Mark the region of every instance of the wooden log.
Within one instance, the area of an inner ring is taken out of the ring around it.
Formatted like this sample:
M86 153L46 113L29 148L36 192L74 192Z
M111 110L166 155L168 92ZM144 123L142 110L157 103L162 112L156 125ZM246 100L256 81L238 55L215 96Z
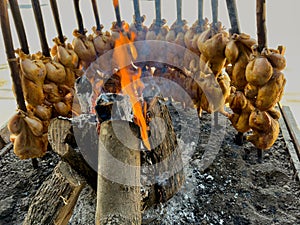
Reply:
M48 140L54 152L56 152L64 161L68 162L73 169L79 174L82 175L93 188L96 189L97 183L97 174L95 170L88 164L81 153L77 147L76 141L74 135L74 129L78 129L72 126L72 124L69 120L65 120L56 118L51 121L48 130ZM91 133L86 134L82 133L82 137L81 141L85 143L92 143L85 138L90 138L90 140L97 139L97 136L91 137ZM82 130L90 131L90 127L86 127ZM92 145L95 146L97 151L97 143ZM90 126L92 125L86 124L84 126Z
M150 140L155 148L151 151L141 151L141 181L142 185L141 190L142 197L141 203L142 211L152 206L168 200L180 189L184 181L184 176L182 168L182 164L180 150L178 146L170 115L165 103L157 98L149 103L147 114L152 118L151 126L151 133ZM96 162L88 161L90 157L86 157L85 152L97 151L98 141L98 136L96 132L96 125L90 122L91 119L82 120L82 123L78 122L72 124L70 120L65 120L57 118L51 121L48 133L48 138L54 152L58 153L61 157L71 165L73 169L86 178L88 183L96 190L97 182L97 174L93 165L97 166L97 154L93 158ZM155 140L161 140L160 144L155 147ZM107 115L102 118L110 119L110 115ZM110 104L106 104L108 108L111 108ZM164 177L167 173L170 176ZM73 143L77 141L78 144Z
M141 224L141 207L140 178L140 150L140 140L137 138L131 138L132 133L137 137L139 132L139 128L136 125L132 124L133 129L129 132L122 132L122 138L127 140L126 145L121 141L114 131L119 131L128 126L128 121L106 121L101 124L99 139L98 166L97 204L96 213L96 225L113 224L128 224L137 225Z
M27 214L23 223L23 225L31 225L35 224L40 225L40 224L47 225L67 225L73 210L76 203L79 195L81 191L85 185L84 179L77 174L67 163L61 161L55 168L52 174L41 186L36 193L31 203Z
M258 46L258 51L261 52L266 46L267 48L267 37L266 18L266 1L264 0L256 0L256 14L257 28Z
M148 200L142 202L142 209L144 210L152 206L162 202L165 202L171 198L181 187L184 181L183 164L181 154L173 127L171 117L169 111L164 102L157 98L148 101L148 110L147 115L149 116L150 124L150 144L155 148L150 151L143 151L141 159L142 159L141 182L143 186L142 188L143 198Z

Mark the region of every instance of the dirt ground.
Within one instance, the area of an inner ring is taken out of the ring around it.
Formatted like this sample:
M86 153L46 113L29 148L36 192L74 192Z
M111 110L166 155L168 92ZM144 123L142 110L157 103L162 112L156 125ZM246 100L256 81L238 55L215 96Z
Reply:
M185 183L180 192L167 202L147 210L143 214L143 224L160 224L164 225L177 224L234 224L238 225L247 224L270 224L291 225L300 224L300 187L299 182L295 180L295 175L287 149L285 141L281 134L271 150L265 153L263 163L257 163L256 151L252 144L248 143L241 147L234 144L234 134L236 133L229 123L224 127L219 129L219 133L224 132L220 148L214 142L207 148L212 132L212 122L211 115L206 114L199 120L200 128L195 129L195 122L199 119L194 117L190 110L186 111L180 110L176 114L174 109L171 109L175 129L178 133L183 129L184 133L177 135L183 149L184 170L186 179ZM42 183L52 171L59 159L55 154L50 151L40 161L40 168L36 170L32 169L30 160L19 161L12 151L0 159L0 166L1 170L0 179L1 190L0 195L0 224L11 225L22 224L33 195ZM94 216L96 204L96 193L87 185L80 196L69 224L71 225L94 224ZM209 150L217 153L212 164L203 171L202 155L209 154ZM245 150L250 150L250 155L245 158ZM193 153L187 156L186 152ZM196 144L193 140L197 140Z

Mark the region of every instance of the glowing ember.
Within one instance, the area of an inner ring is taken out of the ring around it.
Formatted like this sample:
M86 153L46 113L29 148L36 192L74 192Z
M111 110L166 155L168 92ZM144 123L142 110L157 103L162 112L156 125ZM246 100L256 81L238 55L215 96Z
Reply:
M130 34L130 38L126 35L119 31L120 36L115 42L115 47L113 57L115 61L119 68L118 74L121 79L121 85L123 94L128 95L133 108L134 121L140 128L141 135L144 145L149 151L151 148L147 132L147 126L145 118L143 114L143 108L141 103L139 100L139 96L141 96L144 85L140 79L141 75L141 68L136 68L131 64L132 60L137 58L137 52L133 42L135 35L132 31ZM126 34L129 29L128 24L125 24L123 28Z

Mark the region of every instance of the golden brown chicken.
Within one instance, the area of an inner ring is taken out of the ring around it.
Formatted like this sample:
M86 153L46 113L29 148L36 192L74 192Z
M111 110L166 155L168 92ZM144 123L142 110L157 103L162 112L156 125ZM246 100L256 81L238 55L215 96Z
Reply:
M286 82L286 80L282 72L278 71L279 70L274 70L273 74L270 80L263 86L258 89L258 92L255 105L258 109L263 111L267 110L271 108L280 101L283 94L284 87Z
M199 37L197 41L198 48L201 53L200 64L200 68L202 69L208 62L209 64L211 69L213 73L217 76L221 73L222 68L224 67L226 62L225 51L226 46L229 40L228 38L229 34L225 31L220 22L219 21L216 27L214 26L207 30L202 33Z
M231 109L233 110L234 114L230 115L229 118L234 128L239 132L244 133L250 130L249 119L251 113L254 109L253 105L251 104L249 100L247 100L243 93L241 91L232 92L229 98L229 104Z
M32 112L28 111L30 115L20 112L12 117L8 123L8 128L11 133L11 139L14 144L14 153L21 159L26 159L31 158L42 157L46 153L48 142L47 137L47 133L43 134L43 123L37 118L30 114Z
M250 127L253 129L253 134L247 137L247 140L254 144L257 148L264 150L271 148L272 146L275 142L278 136L279 132L279 122L274 119L266 112L264 111L254 110L251 114L249 120Z

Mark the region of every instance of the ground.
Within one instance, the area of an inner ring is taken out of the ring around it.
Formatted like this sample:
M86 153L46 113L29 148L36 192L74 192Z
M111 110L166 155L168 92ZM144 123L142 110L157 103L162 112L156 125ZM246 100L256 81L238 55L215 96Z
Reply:
M247 224L279 224L289 225L300 224L300 182L295 180L295 174L282 133L272 148L264 154L264 159L262 163L257 162L256 151L250 142L241 147L234 144L234 136L236 132L229 123L224 127L214 132L219 133L224 132L220 148L214 142L208 147L208 140L211 136L211 116L205 113L200 120L200 128L195 130L195 121L198 120L190 110L186 111L179 109L177 114L173 107L171 111L176 132L183 128L184 132L178 136L179 142L184 149L182 154L186 181L180 192L166 203L146 210L143 215L143 224L160 224L164 225L177 224L234 224L238 225ZM12 225L22 224L32 197L38 188L51 172L58 161L58 157L51 150L40 161L40 168L36 170L32 169L30 160L19 161L12 151L0 159L0 166L1 170L0 179L1 190L0 195L0 224ZM94 224L94 216L96 204L96 193L87 185L80 196L69 224L71 225ZM202 156L211 152L217 154L209 168L203 168ZM245 158L245 150L250 150L250 155ZM194 144L192 136L199 140ZM185 152L193 153L187 156Z

